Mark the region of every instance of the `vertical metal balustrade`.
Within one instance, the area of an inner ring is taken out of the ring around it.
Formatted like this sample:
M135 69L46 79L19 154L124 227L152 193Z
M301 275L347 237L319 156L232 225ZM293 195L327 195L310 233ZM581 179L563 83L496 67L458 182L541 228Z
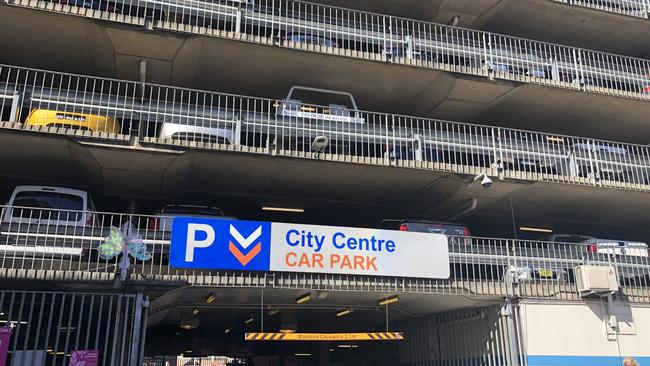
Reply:
M221 0L209 2L197 0L99 0L91 3L66 0L9 0L9 4L121 22L166 30L243 40L252 42L330 54L403 64L436 69L587 91L644 100L650 99L650 64L648 60L633 58L485 32L379 14L291 0ZM650 5L644 0L620 0L604 2L568 0L557 1L640 16L647 16Z

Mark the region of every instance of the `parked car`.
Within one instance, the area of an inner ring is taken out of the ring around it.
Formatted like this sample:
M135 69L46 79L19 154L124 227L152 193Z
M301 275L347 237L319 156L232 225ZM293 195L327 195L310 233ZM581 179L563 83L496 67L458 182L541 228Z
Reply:
M88 192L81 190L63 187L22 185L16 186L8 202L3 214L2 221L8 223L13 223L26 225L37 224L41 226L50 225L81 226L89 226L93 225L95 207Z
M442 221L421 220L413 219L400 219L396 220L386 219L381 221L381 229L428 233L443 234L452 237L449 243L458 244L463 244L467 245L471 244L471 233L468 227L461 223L454 223ZM458 237L465 237L462 239Z
M400 144L396 146L390 143L385 145L384 156L386 158L398 160L416 160L416 142L412 143ZM421 157L423 161L432 162L450 162L450 153L445 153L444 150L428 148L424 146L421 152Z
M629 175L625 165L616 163L628 160L628 151L623 147L606 145L601 143L577 143L572 146L573 153L578 176L617 181L622 181ZM593 165L596 163L590 163L595 157L601 162L597 165Z
M395 46L391 47L382 47L382 52L387 55L394 58L403 58L419 60L426 61L435 61L435 56L432 51L417 50L413 50L409 53L404 47L400 46Z
M533 266L519 266L511 265L506 268L503 280L508 283L513 283L537 281L549 281L566 282L568 279L568 271L564 269L548 268L544 268Z
M491 59L484 60L485 67L492 71L522 75L540 78L546 78L550 76L550 65L540 56L524 49L518 50L508 48L504 46L495 46L488 52L492 55Z
M278 103L276 111L276 116L281 117L292 117L305 118L317 120L338 122L355 123L365 123L365 119L361 117L354 98L350 93L332 90L299 86L293 86L289 91L287 97ZM294 97L297 91L317 93L324 95L341 96L349 100L349 105L337 104L333 103L326 106L322 106L314 104L308 104Z
M170 204L164 206L156 213L154 217L149 218L148 225L148 230L153 231L158 231L170 233L172 229L172 222L174 218L181 217L188 217L211 218L230 220L237 219L226 211L217 207L202 206L194 205Z
M163 122L159 135L160 139L166 139L212 143L229 144L233 142L233 130L226 128L225 124L211 123L199 126L172 122Z
M283 40L289 42L317 45L325 47L339 47L338 43L330 39L323 36L315 35L311 34L293 33L289 33L284 36Z
M75 6L91 9L111 12L121 14L122 10L120 6L114 2L110 2L102 0L57 0L59 4Z
M556 233L558 234L553 234L540 238L539 241L549 242L556 243L572 243L574 244L581 243L588 240L594 239L594 237L585 235L575 234L570 234Z
M16 256L27 255L33 258L45 256L68 257L82 257L95 250L108 233L102 228L97 226L97 219L94 212L95 208L89 193L82 190L62 187L22 185L15 188L2 214L0 241L3 252Z
M554 234L540 239L540 240L554 243L550 250L554 251L554 256L561 258L578 259L594 261L602 261L614 263L629 264L638 264L638 259L649 257L648 245L642 242L619 240L599 239L592 236L576 234ZM639 273L634 269L623 266L619 268L619 276L626 280L630 278L638 277Z
M648 244L641 242L610 239L606 239L590 238L580 243L586 246L588 252L592 254L599 254L619 256L649 257Z
M34 109L29 114L25 122L26 125L38 126L59 127L97 132L113 133L117 134L121 133L121 126L116 118L90 114L71 112L64 112L52 110L40 109Z

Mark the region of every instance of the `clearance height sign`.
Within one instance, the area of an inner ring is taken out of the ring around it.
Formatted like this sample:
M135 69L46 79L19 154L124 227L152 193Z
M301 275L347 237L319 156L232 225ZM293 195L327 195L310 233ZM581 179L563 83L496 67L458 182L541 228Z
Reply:
M183 268L293 272L413 277L439 279L449 278L449 256L446 235L422 233L341 227L196 218L177 218L173 220L170 260L171 267Z

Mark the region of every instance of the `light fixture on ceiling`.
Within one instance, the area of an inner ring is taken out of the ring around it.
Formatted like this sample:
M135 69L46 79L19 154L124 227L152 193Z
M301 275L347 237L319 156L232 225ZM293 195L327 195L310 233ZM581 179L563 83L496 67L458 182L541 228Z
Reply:
M523 226L519 228L522 231L530 232L549 233L553 233L553 230L544 228L530 227Z
M351 309L345 309L338 311L336 314L337 317L342 317L350 314L354 311Z
M297 357L310 357L311 355L311 353L295 353L294 356Z
M193 318L195 319L189 319L181 322L180 327L181 329L188 330L192 330L198 328L199 324L199 322L197 318Z
M384 298L383 298L378 301L378 305L381 306L387 305L391 304L396 303L399 301L399 295L396 295Z
M216 298L213 293L209 293L206 299L206 303L209 304L213 304L216 299Z
M195 307L195 308L192 309L192 313L193 315L197 315L201 312L200 311L199 309Z
M263 206L262 209L264 211L285 212L294 213L304 213L304 208L298 207L278 206Z
M180 328L186 330L192 330L198 328L200 323L199 322L199 317L195 316L194 316L190 313L184 313L182 314L181 315L180 324Z
M296 303L298 304L302 304L308 302L310 299L311 301L311 293L307 293L305 294L300 296L296 298Z
M298 330L298 326L297 322L293 321L282 320L279 328L280 328L279 332L282 333L294 333Z
M278 314L280 311L278 309L272 308L268 310L267 314L270 316L272 316Z
M252 317L248 318L244 321L244 324L249 324L253 322L254 320L254 318Z
M227 334L231 332L233 330L230 328L226 328L224 331L225 334Z

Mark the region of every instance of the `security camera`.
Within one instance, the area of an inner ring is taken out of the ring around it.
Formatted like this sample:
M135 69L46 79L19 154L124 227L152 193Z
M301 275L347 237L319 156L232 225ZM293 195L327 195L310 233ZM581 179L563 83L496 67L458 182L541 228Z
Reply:
M481 181L481 185L486 189L491 187L493 183L493 182L486 174Z
M480 173L482 174L476 176L473 180L472 183L480 180L481 186L486 189L490 188L493 184L493 181L488 177L486 173Z

